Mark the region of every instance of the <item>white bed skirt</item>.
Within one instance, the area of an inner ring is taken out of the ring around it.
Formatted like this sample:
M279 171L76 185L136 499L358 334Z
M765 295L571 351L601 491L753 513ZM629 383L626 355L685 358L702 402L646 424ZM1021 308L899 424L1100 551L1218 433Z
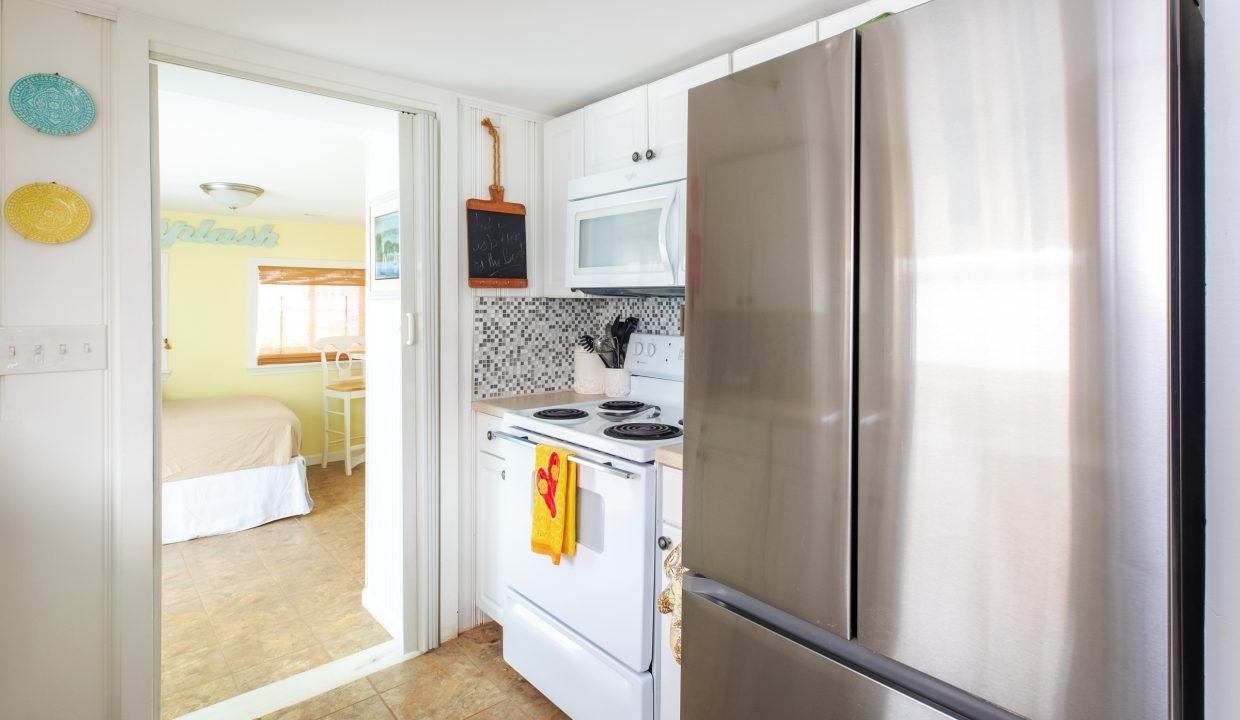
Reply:
M278 519L309 513L314 504L308 490L305 459L300 455L286 465L261 467L169 482L162 485L162 535L164 544L249 529Z

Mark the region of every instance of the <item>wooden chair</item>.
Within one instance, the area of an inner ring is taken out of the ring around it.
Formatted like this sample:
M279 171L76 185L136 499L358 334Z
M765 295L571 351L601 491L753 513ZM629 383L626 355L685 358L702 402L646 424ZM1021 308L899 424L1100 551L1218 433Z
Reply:
M319 350L323 379L323 449L321 467L327 468L330 445L343 443L344 447L346 474L351 475L356 464L353 460L354 450L365 450L364 436L355 439L351 433L351 406L353 400L365 399L364 362L353 356L350 351L360 354L364 346L364 338L360 336L332 336L318 339L314 343L314 348ZM343 420L343 430L332 430L330 419L332 415L342 416ZM331 410L332 400L341 400L342 410ZM340 435L339 439L330 439L334 435ZM355 440L362 441L355 445Z

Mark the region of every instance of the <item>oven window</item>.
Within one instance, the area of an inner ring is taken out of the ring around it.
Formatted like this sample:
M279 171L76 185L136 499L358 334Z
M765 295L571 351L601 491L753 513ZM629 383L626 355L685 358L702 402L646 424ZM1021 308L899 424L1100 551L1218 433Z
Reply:
M658 207L639 210L627 210L617 213L579 219L579 237L578 268L583 270L592 269L628 269L637 270L648 267L660 267L663 261L660 250L659 235L662 210Z

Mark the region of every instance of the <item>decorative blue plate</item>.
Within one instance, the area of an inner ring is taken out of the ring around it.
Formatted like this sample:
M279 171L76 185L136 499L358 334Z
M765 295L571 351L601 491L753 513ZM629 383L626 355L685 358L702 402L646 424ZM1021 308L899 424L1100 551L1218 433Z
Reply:
M96 116L96 106L88 92L76 83L58 74L36 73L21 78L12 85L9 95L9 104L14 113L23 123L40 132L59 136L76 134L84 131L92 125Z

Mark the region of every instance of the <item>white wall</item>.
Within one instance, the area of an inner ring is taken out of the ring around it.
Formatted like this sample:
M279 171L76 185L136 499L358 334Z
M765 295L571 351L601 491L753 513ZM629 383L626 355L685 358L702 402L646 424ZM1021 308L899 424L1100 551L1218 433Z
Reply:
M469 289L465 281L468 275L468 254L462 250L458 259L458 325L463 330L457 338L461 372L454 393L445 384L444 403L467 410L472 400L472 351L473 297L481 295L496 296L537 296L540 292L540 198L541 126L533 118L475 101L461 101L458 110L458 190L457 223L463 236L465 229L465 200L471 198L489 199L488 188L492 182L492 139L480 120L489 116L501 135L501 183L505 189L505 201L524 204L526 208L527 256L530 287L519 289ZM458 483L441 497L444 514L452 512L459 527L460 541L453 555L441 557L445 568L460 568L456 582L459 629L468 629L481 620L475 610L475 483L472 457L457 469ZM472 428L472 412L465 411L457 417L458 432L462 438L470 438ZM441 578L445 585L451 581L446 571Z
M121 11L114 22L90 14L113 14L105 4L91 0L0 0L0 75L5 89L19 76L35 71L60 72L82 83L94 95L101 114L95 128L76 138L40 136L19 123L7 109L0 110L0 195L33 180L56 180L81 190L95 210L95 223L84 238L63 247L35 246L0 224L0 323L15 325L89 323L109 325L109 371L103 372L0 379L0 699L0 718L148 718L157 716L158 637L155 448L155 289L149 284L156 257L152 234L148 57L151 50L198 63L398 107L416 107L436 113L440 121L440 283L449 289L463 286L457 228L458 106L467 99L456 93ZM455 519L460 446L455 431L463 415L449 394L440 409L445 513ZM461 328L445 322L441 361L446 387L468 388L468 355L459 357ZM446 638L456 634L456 568L442 569L453 577L440 600L444 614L439 633ZM445 529L445 555L455 559L456 522ZM442 309L446 318L458 315L458 294L448 292ZM505 107L502 113L536 122L540 116Z
M97 371L0 378L0 599L0 718L98 718L109 701L110 622L113 598L106 569L110 550L110 479L105 418L110 393L108 373ZM113 239L109 187L113 124L110 67L111 22L24 0L4 0L0 5L0 75L5 94L16 79L32 72L58 72L82 84L95 99L99 115L95 125L81 135L61 138L40 134L20 123L6 105L0 114L0 198L29 182L54 181L81 192L93 210L93 223L83 238L62 246L40 245L17 236L7 224L0 225L0 325L104 324L109 295L104 279Z
M1230 720L1240 714L1240 4L1232 0L1207 0L1203 3L1206 22L1206 206L1207 232L1207 550L1206 625L1206 715L1213 720Z

